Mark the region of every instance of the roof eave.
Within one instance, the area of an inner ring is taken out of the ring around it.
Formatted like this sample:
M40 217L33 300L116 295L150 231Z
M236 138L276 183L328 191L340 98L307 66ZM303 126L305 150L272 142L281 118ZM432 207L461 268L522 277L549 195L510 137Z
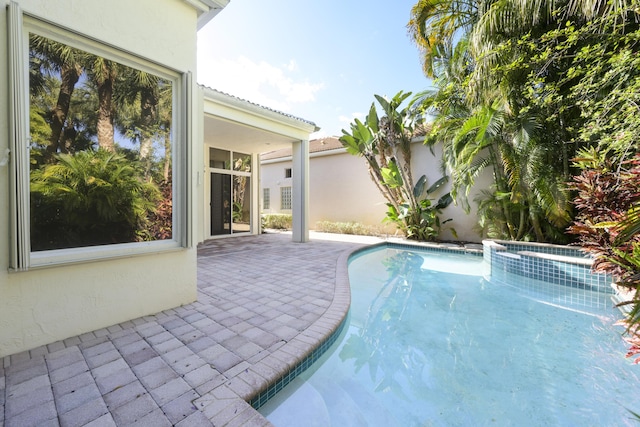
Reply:
M200 85L206 99L224 104L231 107L239 109L280 122L285 123L290 126L301 129L307 132L312 133L321 129L313 122L284 113L271 109L219 91L206 86Z
M195 8L198 14L197 29L199 30L203 27L229 4L230 0L182 0L191 5L191 6Z

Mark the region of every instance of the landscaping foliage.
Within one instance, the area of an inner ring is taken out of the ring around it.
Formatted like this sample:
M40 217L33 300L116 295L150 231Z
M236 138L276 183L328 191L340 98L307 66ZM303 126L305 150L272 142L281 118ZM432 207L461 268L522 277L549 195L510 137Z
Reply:
M629 299L621 304L630 306L628 318L624 323L627 327L628 340L631 345L629 356L640 354L640 309L638 289L640 289L640 235L638 231L640 221L640 155L629 161L624 162L616 168L611 160L594 150L583 152L576 162L582 169L582 173L574 178L570 188L578 192L574 202L578 210L574 223L569 229L570 233L577 235L581 246L595 257L593 270L616 276L616 284ZM640 364L640 356L634 361Z
M411 167L411 143L421 129L423 122L423 116L415 113L410 104L401 108L402 104L412 94L400 91L390 101L379 95L374 95L384 113L382 117L378 116L375 103L372 103L364 122L356 118L351 125L351 132L344 130L340 141L350 154L365 157L371 178L387 201L388 210L386 220L395 223L408 238L420 240L435 240L439 234L441 225L439 213L453 201L449 194L444 194L435 204L427 197L440 188L447 178L442 178L430 187L426 187L426 177L422 176L414 186Z
M462 204L476 177L485 169L493 173L493 186L479 197L479 224L487 237L564 243L575 240L596 256L595 268L615 275L620 285L630 288L632 297L628 328L631 338L640 321L640 302L637 294L640 253L638 242L640 223L637 175L640 144L640 4L637 0L603 1L579 0L572 1L486 0L460 1L418 0L412 9L408 26L410 34L423 54L425 73L434 80L434 89L421 94L413 102L435 118L426 142L442 145L444 165L452 177L452 193Z
M292 215L286 214L263 214L261 218L262 218L262 228L279 229L288 230L292 228Z
M355 222L342 222L322 221L318 221L316 224L315 230L320 232L341 234L373 236L380 234L374 227Z
M155 205L162 197L156 186L141 180L142 173L131 162L120 155L103 150L97 151L82 151L74 155L66 154L54 155L55 161L33 171L31 175L31 218L32 250L43 250L129 242L143 240L146 236L139 235L139 230L146 230L148 226L148 214L156 210Z

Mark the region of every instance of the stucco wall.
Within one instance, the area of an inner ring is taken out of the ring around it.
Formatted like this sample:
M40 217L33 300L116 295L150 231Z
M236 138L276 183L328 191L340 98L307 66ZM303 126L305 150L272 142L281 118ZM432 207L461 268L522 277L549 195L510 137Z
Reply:
M468 197L470 212L466 213L461 204L453 203L443 211L440 217L441 221L452 220L443 225L440 238L444 240L455 240L477 242L481 242L482 238L475 229L477 218L477 205L474 200L481 190L489 187L492 181L489 171L485 171L478 178ZM431 185L443 176L440 165L441 153L440 147L434 147L433 155L428 147L419 143L414 143L412 147L412 156L413 178L415 183L422 175L426 175L428 184ZM437 199L451 189L450 182L433 195L432 199ZM455 230L456 236L452 233L451 228Z
M356 222L377 227L388 232L393 232L395 228L381 223L386 209L385 201L370 178L363 159L343 153L328 155L324 153L318 154L314 153L310 156L309 179L309 223L311 229L316 229L316 223L320 221L343 222ZM263 209L262 213L291 213L290 210L280 210L280 187L292 186L292 178L285 178L285 168L292 168L292 162L286 158L280 161L262 163L260 172L261 184L261 199L263 188L269 188L271 196L270 209Z
M381 224L387 210L386 201L371 179L364 159L343 153L335 155L313 157L310 163L310 213L312 226L318 221L347 222L352 221L383 228L389 233L396 228L389 224Z
M313 153L310 158L310 228L314 229L317 221L348 222L356 222L380 228L383 232L394 234L394 227L390 224L382 222L387 210L386 201L370 178L365 160L342 151L331 151L332 154L322 153ZM444 240L456 240L480 242L482 237L473 229L476 223L476 204L472 201L478 192L490 184L490 175L485 174L478 179L474 191L468 196L472 210L468 215L460 205L453 204L444 210L441 216L442 221L450 218L453 220L444 225L440 238ZM271 208L262 213L284 213L280 209L280 187L290 185L290 179L284 179L284 170L291 167L291 161L285 158L279 161L268 161L261 165L261 188L271 188ZM440 154L436 148L435 155L430 152L429 148L420 143L414 143L412 149L413 178L416 183L422 174L426 175L430 185L443 176L440 167ZM431 198L436 199L451 188L448 183L441 191ZM455 229L457 238L451 233L451 228Z
M193 301L196 297L196 252L195 248L157 254L47 268L15 273L8 273L9 247L9 167L0 165L0 235L0 357L87 332ZM108 2L93 0L18 0L19 5L25 12L138 55L181 72L196 70L196 12L186 2L149 0L112 0ZM0 161L8 145L8 109L6 0L2 0L0 11L0 136ZM202 118L194 114L194 122Z

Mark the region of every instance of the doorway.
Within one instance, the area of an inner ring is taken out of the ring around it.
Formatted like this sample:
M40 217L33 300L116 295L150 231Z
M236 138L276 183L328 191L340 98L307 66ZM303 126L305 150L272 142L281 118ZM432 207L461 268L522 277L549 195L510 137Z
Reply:
M252 229L251 218L252 206L251 199L251 178L252 172L251 155L247 154L214 148L209 148L210 189L210 236L218 236L239 233L251 233Z

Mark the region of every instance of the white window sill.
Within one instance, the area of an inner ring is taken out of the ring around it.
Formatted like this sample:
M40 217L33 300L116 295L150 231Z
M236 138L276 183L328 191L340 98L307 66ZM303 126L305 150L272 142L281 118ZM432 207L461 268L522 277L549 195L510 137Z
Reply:
M82 263L86 263L123 258L129 258L135 256L142 256L181 250L187 249L174 240L165 240L163 241L140 242L99 246L32 252L30 256L30 265L29 270L54 267Z

